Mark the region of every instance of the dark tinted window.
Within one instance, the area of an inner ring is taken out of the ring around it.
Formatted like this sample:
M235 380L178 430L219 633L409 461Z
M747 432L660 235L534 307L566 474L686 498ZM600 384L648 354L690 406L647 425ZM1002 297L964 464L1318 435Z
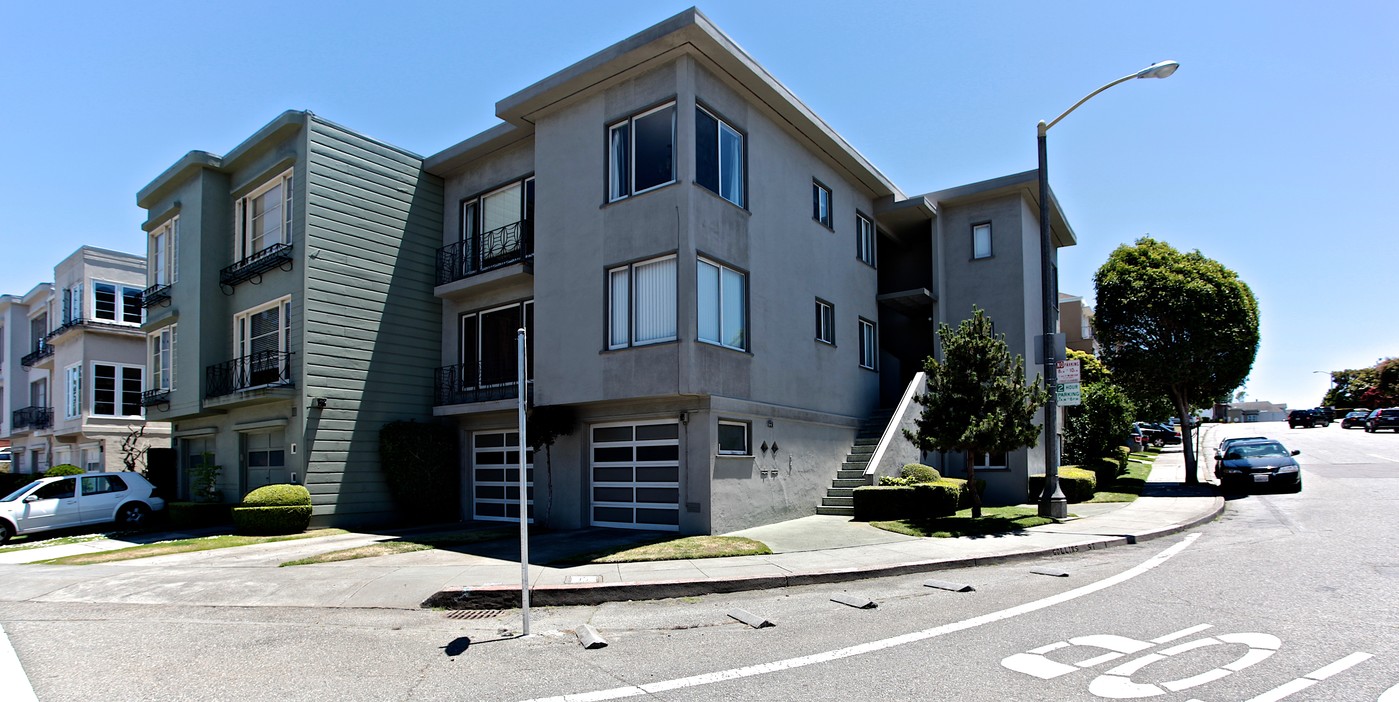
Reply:
M75 497L77 485L77 478L65 478L65 479L46 485L40 488L35 494L39 499L63 499Z

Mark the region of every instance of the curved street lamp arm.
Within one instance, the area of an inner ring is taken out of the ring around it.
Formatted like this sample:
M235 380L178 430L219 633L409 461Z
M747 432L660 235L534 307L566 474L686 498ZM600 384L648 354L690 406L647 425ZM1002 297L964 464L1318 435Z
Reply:
M1053 120L1047 123L1040 121L1038 127L1038 133L1042 136L1046 134L1049 129L1090 99L1110 88L1138 77L1140 73L1133 73L1106 84L1090 93L1081 99Z

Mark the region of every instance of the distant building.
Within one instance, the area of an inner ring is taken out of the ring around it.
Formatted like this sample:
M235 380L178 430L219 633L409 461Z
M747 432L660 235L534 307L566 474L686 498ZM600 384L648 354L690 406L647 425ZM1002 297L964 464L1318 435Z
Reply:
M1252 401L1215 405L1212 418L1216 420L1225 419L1229 422L1234 423L1242 422L1247 423L1257 422L1286 421L1288 409L1285 403L1281 405L1265 401Z
M1065 335L1067 348L1091 354L1095 356L1099 355L1099 344L1094 336L1092 328L1093 312L1092 308L1085 304L1082 297L1059 292L1059 331Z

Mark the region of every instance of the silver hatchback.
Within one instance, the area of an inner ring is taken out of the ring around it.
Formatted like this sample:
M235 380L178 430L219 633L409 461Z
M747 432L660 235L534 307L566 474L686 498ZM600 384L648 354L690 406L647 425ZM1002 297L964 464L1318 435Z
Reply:
M87 472L80 475L39 478L0 500L0 543L5 543L14 536L57 529L112 522L134 528L149 523L151 514L164 509L165 503L154 486L140 474L132 472Z

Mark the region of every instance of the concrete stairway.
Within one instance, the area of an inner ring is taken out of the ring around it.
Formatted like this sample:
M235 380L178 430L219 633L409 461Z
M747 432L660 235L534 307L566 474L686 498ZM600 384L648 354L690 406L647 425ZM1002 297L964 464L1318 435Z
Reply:
M817 514L849 516L854 516L853 489L867 484L864 478L864 474L870 460L893 414L893 409L880 409L861 423L851 449L821 503L817 508Z

